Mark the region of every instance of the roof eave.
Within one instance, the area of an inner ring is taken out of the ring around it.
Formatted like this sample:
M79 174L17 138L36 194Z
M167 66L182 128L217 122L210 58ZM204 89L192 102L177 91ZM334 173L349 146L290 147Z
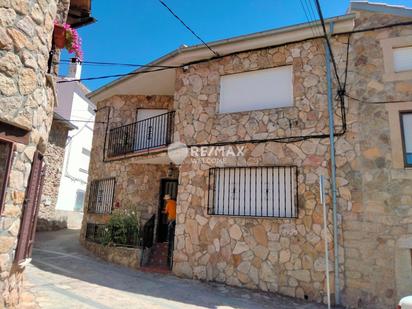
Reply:
M277 46L307 39L315 38L312 31L314 27L318 27L321 32L321 26L319 21L316 22L299 24L255 33L207 43L222 56L238 52L273 46ZM194 46L179 48L148 64L151 65L183 65L196 61L207 61L214 57L205 45L200 44ZM335 23L334 29L334 33L343 33L353 30L355 14L348 14L334 17L324 20L326 24ZM137 75L129 75L113 81L92 92L86 96L90 99L100 97L99 101L103 99L105 91L119 84L136 76ZM148 71L152 70L147 68L140 68L134 71L134 73ZM269 44L264 42L267 37L272 37Z

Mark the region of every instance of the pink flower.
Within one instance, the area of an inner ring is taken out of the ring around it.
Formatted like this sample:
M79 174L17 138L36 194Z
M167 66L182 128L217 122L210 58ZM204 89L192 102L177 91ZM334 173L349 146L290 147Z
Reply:
M82 45L82 41L77 31L78 30L72 29L70 25L66 23L62 25L66 31L65 35L66 39L66 43L65 47L68 51L70 53L74 53L77 59L82 60L83 58ZM57 20L55 20L55 24L57 25L58 24Z

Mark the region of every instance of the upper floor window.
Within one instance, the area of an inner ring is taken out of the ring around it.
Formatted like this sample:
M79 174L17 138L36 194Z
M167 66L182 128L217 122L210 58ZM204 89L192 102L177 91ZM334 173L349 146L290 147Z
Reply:
M90 157L90 150L86 148L82 147L82 154L88 157Z
M412 167L412 112L407 112L405 113L401 113L401 129L402 133L403 147L405 166L410 167Z
M220 83L220 96L219 113L227 113L249 111L293 106L293 77L292 66L283 66L275 68L254 71L228 75L222 76Z
M383 59L384 71L382 76L384 81L393 81L408 80L412 79L412 35L407 36L398 36L384 39L380 40L380 44L382 48L383 55Z
M406 47L394 48L393 50L394 72L412 71L412 46L410 46Z

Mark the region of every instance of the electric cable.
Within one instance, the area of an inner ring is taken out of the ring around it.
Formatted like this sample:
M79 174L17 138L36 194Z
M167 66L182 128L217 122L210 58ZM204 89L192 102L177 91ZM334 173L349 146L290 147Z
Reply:
M339 91L342 91L342 86L337 69L337 67L330 41L326 30L326 27L319 1L320 0L314 0L316 5L317 10L320 18L320 20L322 27L325 40L330 53L332 62L334 69L335 75L337 80Z
M198 39L202 42L202 44L206 46L215 56L219 57L220 55L214 50L197 34L175 13L164 1L160 0L157 0L179 21L179 22L188 30Z
M146 73L155 72L158 70L153 70L151 71L141 71L137 72L135 71L127 73L94 77L77 79L70 79L63 81L57 81L57 83L80 82L86 80L94 80L128 76L141 74ZM353 34L370 31L374 31L384 29L400 26L412 25L412 22L404 22L400 23L397 23L376 27L354 30L337 34L335 35L346 35ZM166 67L159 68L160 72L162 70L180 68L196 63L202 62L207 60L198 60L200 61L195 61L191 63L186 63L180 66ZM228 54L218 56L213 59L221 58L232 55L230 53ZM153 67L150 65L144 65L148 68ZM273 46L268 46L264 48L275 47ZM309 38L312 39L317 39L315 38ZM324 37L323 35L319 37Z
M160 65L140 64L123 63L111 62L106 62L86 61L81 61L79 62L83 65L93 65L112 66L121 66L136 67L155 68L178 68L181 66L172 66ZM69 59L62 59L61 58L60 63L71 63L73 62ZM54 64L59 64L59 62L58 62Z

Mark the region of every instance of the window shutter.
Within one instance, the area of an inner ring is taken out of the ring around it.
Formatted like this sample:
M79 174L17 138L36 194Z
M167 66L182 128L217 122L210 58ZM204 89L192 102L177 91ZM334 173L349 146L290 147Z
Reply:
M23 207L23 211L18 244L16 251L15 261L18 263L24 262L25 259L31 257L32 249L34 241L38 213L44 179L45 167L43 167L43 156L37 150L34 155L31 172L26 192L26 196Z
M408 46L410 47L406 47L394 48L393 51L394 71L397 72L401 72L408 71L412 70L412 46Z

